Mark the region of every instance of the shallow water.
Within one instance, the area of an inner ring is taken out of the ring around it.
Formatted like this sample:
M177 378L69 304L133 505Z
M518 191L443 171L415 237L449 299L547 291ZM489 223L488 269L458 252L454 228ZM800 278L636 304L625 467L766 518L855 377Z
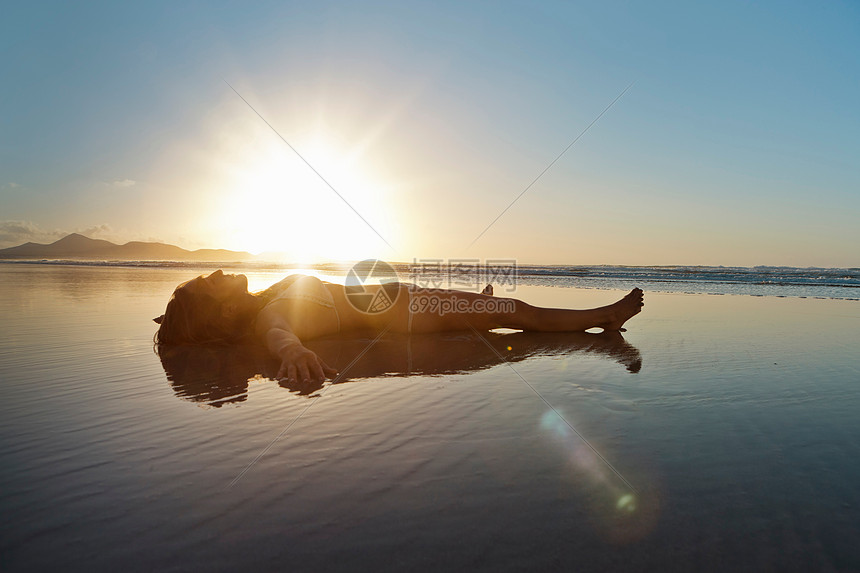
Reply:
M0 265L0 441L0 511L3 530L0 552L3 570L179 569L416 570L517 570L527 568L583 570L843 570L860 568L860 477L859 302L853 301L648 293L645 312L631 321L624 340L580 336L488 336L492 350L472 334L384 338L338 385L287 388L265 377L273 367L263 354L202 352L180 355L166 371L152 349L153 323L175 285L195 274L187 269ZM522 285L516 296L544 306L591 306L612 301L619 293ZM343 369L372 339L359 336L313 343L315 349ZM252 286L275 280L270 271L250 275Z

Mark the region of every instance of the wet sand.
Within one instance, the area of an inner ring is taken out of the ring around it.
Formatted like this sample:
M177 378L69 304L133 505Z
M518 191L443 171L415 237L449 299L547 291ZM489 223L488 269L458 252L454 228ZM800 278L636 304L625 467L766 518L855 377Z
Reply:
M855 301L646 293L646 306L623 337L488 335L489 345L466 333L419 337L387 337L335 386L290 388L270 379L272 362L255 352L192 352L168 358L167 371L152 349L153 322L176 284L189 277L189 270L58 267L0 264L0 388L0 512L3 516L0 562L4 570L294 569L311 571L410 570L727 570L834 571L860 568L860 444L860 355L860 304ZM521 286L515 296L542 305L585 307L612 302L621 292ZM312 346L343 369L371 339L360 335L314 342ZM259 285L275 278L261 274L250 278Z

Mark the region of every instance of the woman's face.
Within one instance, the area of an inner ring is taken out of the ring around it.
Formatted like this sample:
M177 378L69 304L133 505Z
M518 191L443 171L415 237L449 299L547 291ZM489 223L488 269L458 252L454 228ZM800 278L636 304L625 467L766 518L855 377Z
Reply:
M210 296L220 303L231 299L242 298L248 294L247 288L248 284L246 276L241 274L237 275L233 274L224 274L220 269L205 277L201 276L193 279L181 287L184 290L189 294L196 295L206 295Z

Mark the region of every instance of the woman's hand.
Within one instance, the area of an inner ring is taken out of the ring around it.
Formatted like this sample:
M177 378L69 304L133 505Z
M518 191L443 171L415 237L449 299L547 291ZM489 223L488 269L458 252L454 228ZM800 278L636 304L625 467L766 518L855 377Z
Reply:
M327 378L336 376L337 371L329 366L315 353L300 344L289 344L280 350L279 354L281 365L276 376L279 380L285 378L290 382L295 383L300 381L306 383L313 380L322 382Z
M301 341L292 331L290 327L282 315L273 310L267 313L268 306L257 316L257 332L263 339L272 355L280 359L281 364L275 378L282 379L286 378L290 382L295 383L299 382L306 383L312 380L322 382L328 377L333 377L337 374L336 370L330 367L312 351L303 346Z

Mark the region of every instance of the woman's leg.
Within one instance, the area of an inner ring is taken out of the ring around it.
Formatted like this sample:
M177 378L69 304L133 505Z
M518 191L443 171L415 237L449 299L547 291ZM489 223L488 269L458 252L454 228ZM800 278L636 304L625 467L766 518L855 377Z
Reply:
M510 328L531 331L558 332L569 331L583 331L596 326L608 331L620 331L624 323L640 311L643 304L643 292L637 288L615 303L607 306L585 310L573 310L535 307L519 300L451 290L405 287L411 289L408 301L412 315L412 332L434 332L452 330L467 330L471 327L481 331L496 328Z

